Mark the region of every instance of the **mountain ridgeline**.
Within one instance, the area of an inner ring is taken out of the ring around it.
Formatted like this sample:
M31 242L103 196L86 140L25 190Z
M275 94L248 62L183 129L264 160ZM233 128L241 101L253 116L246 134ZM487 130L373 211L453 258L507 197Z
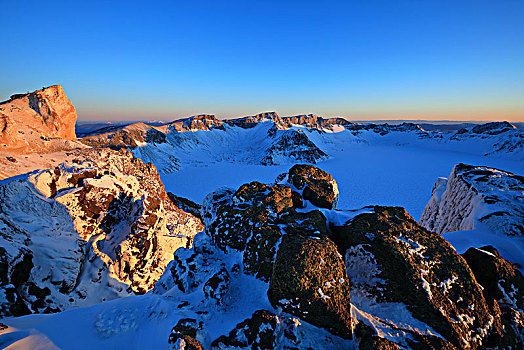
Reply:
M145 161L151 161L156 165L160 173L169 173L199 163L206 163L233 159L241 163L268 165L291 164L298 162L305 162L314 164L332 157L336 150L336 144L378 143L448 150L459 148L465 152L487 156L500 156L524 160L524 131L506 122L499 122L479 125L449 133L426 131L416 124L404 123L399 125L379 124L359 124L350 122L342 118L322 118L311 114L288 117L280 117L273 111L243 118L219 120L214 115L200 115L161 125L148 125L142 122L118 127L105 128L86 134L78 140L92 147L128 148L133 150L134 154Z

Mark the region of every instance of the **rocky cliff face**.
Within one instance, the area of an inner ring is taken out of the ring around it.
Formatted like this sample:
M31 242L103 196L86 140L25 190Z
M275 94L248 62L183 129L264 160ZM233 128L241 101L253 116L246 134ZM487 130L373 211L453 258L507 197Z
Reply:
M115 149L126 148L133 148L150 143L151 144L161 144L166 142L166 137L164 133L160 131L156 128L141 122L122 127L105 133L88 136L82 138L83 143L92 147L110 147Z
M155 167L144 163L125 150L118 152L106 149L74 151L75 158L53 169L39 171L7 180L0 185L0 246L5 247L0 253L0 260L4 262L1 279L1 288L8 300L1 305L2 316L61 311L72 307L90 305L125 295L143 293L151 289L162 273L177 248L190 246L193 235L202 229L201 220L176 208L166 194Z
M354 123L349 122L343 118L325 118L319 117L313 114L306 115L302 115L286 117L281 118L287 128L298 125L306 127L320 130L325 129L333 129L334 126L339 126L354 125Z
M191 131L208 131L215 128L223 128L223 121L219 120L213 115L208 115L204 114L202 115L194 116L189 118L178 120L168 124L168 127L178 132Z
M0 103L0 144L4 150L13 149L22 152L38 151L45 145L45 141L52 138L60 138L66 140L76 140L75 125L77 117L76 111L71 102L65 94L62 86L55 85L30 93L13 95L10 100Z
M524 205L522 201L524 189L524 178L505 171L487 167L458 164L453 169L448 179L440 178L434 187L432 196L425 208L420 223L429 230L441 233L463 230L470 230L485 224L491 232L507 236L524 236Z
M261 113L254 116L249 116L240 118L224 120L226 121L224 122L231 126L236 126L244 128L254 128L257 124L265 122L271 122L275 124L279 129L283 128L285 123L279 115L275 112L264 112L266 113Z

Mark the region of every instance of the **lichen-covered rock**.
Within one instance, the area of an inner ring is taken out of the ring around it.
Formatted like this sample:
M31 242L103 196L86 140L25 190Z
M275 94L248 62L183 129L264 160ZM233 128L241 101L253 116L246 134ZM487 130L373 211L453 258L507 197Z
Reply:
M2 306L3 313L12 314L16 307L16 314L32 312L54 312L76 306L85 306L129 294L140 294L148 291L161 276L177 248L191 244L192 237L203 228L200 220L176 208L167 196L155 167L134 158L130 152L92 149L75 151L76 158L53 169L39 171L3 182L0 186L0 246L9 247L4 254L8 263L8 277L2 279L1 287L9 294L8 303ZM15 286L16 292L13 296L11 285ZM20 307L22 301L27 308ZM0 262L0 276L3 269Z
M352 323L350 311L350 288L343 261L334 244L326 237L319 237L296 234L286 234L282 238L274 265L268 292L268 298L274 307L281 307L284 311L301 318L313 325L324 328L333 333L344 338L351 338L351 331Z
M295 203L301 203L299 194L292 191L290 187L282 185L275 185L271 186L257 182L252 182L241 186L237 191L222 189L211 194L205 199L202 211L206 229L216 246L225 251L229 249L243 252L243 271L267 282L272 275L272 268L279 242L283 234L296 232L319 236L327 234L326 219L320 211L314 211L303 213L295 211Z
M278 247L278 243L282 236L280 226L273 226L257 227L253 229L253 234L251 238L248 242L245 250L243 254L244 271L249 274L251 274L264 281L268 281L272 273L273 268L273 264Z
M352 298L354 305L380 317L386 317L392 322L400 325L410 319L408 329L415 330L421 335L440 336L458 348L476 348L487 342L489 338L501 337L503 333L499 310L490 307L466 262L441 236L423 228L401 207L376 207L372 213L360 214L343 226L332 226L333 238L340 250L345 256L348 275L352 283ZM381 315L381 310L397 309L396 314L388 315Z
M200 341L196 340L197 332L202 329L202 322L197 322L196 319L185 318L179 320L177 324L172 330L170 334L168 342L171 346L173 350L201 350L203 349Z
M466 260L473 272L477 281L483 288L483 292L487 299L493 299L498 301L500 306L505 306L514 307L524 311L524 277L514 264L502 258L499 252L491 246L485 246L480 248L470 248L462 255Z
M172 332L169 337L168 343L171 345L171 350L203 350L201 343L197 340L190 336L175 332Z
M206 229L209 233L218 247L222 249L230 248L237 250L244 250L248 240L253 235L252 228L266 226L275 222L279 214L292 208L293 204L290 188L282 185L269 186L256 181L242 186L235 192L214 193L207 197L204 212L204 220L206 224Z
M499 252L491 246L486 246L479 248L470 248L462 255L466 260L473 272L477 281L483 288L483 293L487 301L491 302L495 301L500 307L507 325L513 329L513 335L519 343L524 344L524 277L514 264L502 258ZM512 330L506 328L506 334ZM511 338L507 341L511 342Z
M302 197L318 207L330 209L334 209L337 203L339 194L337 184L331 175L320 169L311 165L297 164L290 169L288 173L287 182L291 184L296 188L302 191Z

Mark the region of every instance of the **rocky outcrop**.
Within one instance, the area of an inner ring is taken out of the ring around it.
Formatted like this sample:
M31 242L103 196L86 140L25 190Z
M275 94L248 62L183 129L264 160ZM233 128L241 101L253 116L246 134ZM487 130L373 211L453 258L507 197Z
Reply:
M286 127L290 127L299 125L308 128L319 129L317 130L327 129L332 130L334 126L338 126L353 125L354 123L349 122L343 118L325 118L319 117L313 114L306 115L301 115L286 117L281 118L286 126Z
M314 144L301 130L287 130L278 132L276 128L273 128L269 130L270 135L277 139L264 151L265 155L261 161L261 165L276 165L289 162L290 158L296 162L306 162L315 164L320 161L327 159L328 155Z
M257 182L242 185L236 192L225 189L211 194L207 197L203 207L203 219L206 226L206 230L217 247L225 251L232 249L243 253L243 267L245 272L265 281L269 280L273 271L273 264L279 243L283 234L294 232L310 232L313 236L327 233L325 219L321 213L315 211L305 214L296 211L298 193L292 191L290 187L279 185L271 186Z
M284 184L268 185L257 182L253 182L242 185L236 191L226 188L220 189L206 196L201 210L206 229L204 234L195 238L193 249L177 251L174 261L168 266L168 271L155 286L154 292L159 294L181 292L186 295L202 288L203 296L202 305L220 310L228 309L235 298L234 293L241 280L255 278L266 286L261 292L268 295L263 297L273 305L309 324L311 328L318 327L331 336L324 336L333 341L337 336L350 340L352 333L349 286L343 260L329 238L325 217L318 209L305 212L296 211L303 207L301 195ZM276 334L283 330L272 328L265 333L266 328L259 331L259 316L263 318L270 313L260 311L265 315L254 315L257 320L246 321L246 325L242 324L228 336L224 336L213 341L213 346L219 348L231 346L249 347L253 346L268 347L280 342ZM253 334L246 331L245 327L254 328ZM276 320L274 315L268 319Z
M208 131L212 129L223 129L223 121L219 120L213 115L201 114L203 115L194 116L187 118L174 121L168 124L167 125L169 129L179 132L194 131Z
M203 349L200 341L196 340L198 330L201 330L202 326L202 322L198 323L195 319L189 319L188 318L179 320L176 326L172 330L168 342L173 350L201 350Z
M234 119L230 119L223 121L231 126L235 126L245 128L251 128L255 127L259 123L271 121L280 129L280 128L284 127L284 123L281 117L280 118L276 112L264 112L266 113L261 113L254 116L250 116Z
M206 227L205 232L195 238L194 248L177 250L174 260L155 287L154 293L185 296L202 293L202 301L191 306L183 303L179 306L206 316L194 321L204 323L195 337L217 349L248 348L302 347L308 341L303 332L327 332L325 348L334 348L351 338L360 348L473 349L484 347L516 347L519 341L519 321L510 321L510 314L501 310L498 301L486 295L467 263L440 235L423 228L400 207L367 207L353 212L315 207L312 202L304 207L302 195L296 189L314 185L318 180L329 184L334 181L330 175L310 165L297 165L278 179L281 183L270 185L254 182L242 185L238 190L223 188L207 196L201 210ZM270 307L260 308L249 318L240 321L233 330L214 339L206 332L208 320L219 316L215 313L236 308L235 300L243 300L243 290L247 290L262 306L265 302L258 293L265 290ZM259 288L239 287L254 277L262 284ZM332 191L315 191L319 199L333 198Z
M2 280L2 288L8 290L14 286L16 298L1 306L3 315L18 315L30 312L54 312L77 306L84 306L130 294L140 294L150 290L161 275L176 249L190 245L193 235L202 229L199 219L176 208L168 198L153 164L145 164L127 151L104 150L80 150L75 152L76 158L53 169L39 171L0 183L0 246L10 247L2 253L2 259L8 262L3 271L8 271Z
M4 150L11 150L23 153L34 151L41 151L52 137L67 140L76 140L75 125L77 117L76 111L71 102L65 94L61 85L55 85L30 93L13 95L10 100L0 103L0 147Z
M287 175L287 183L291 184L297 189L302 191L302 197L318 207L330 209L334 209L337 203L339 194L338 185L331 175L320 169L311 165L297 164L290 169Z
M501 122L494 122L473 126L475 127L459 129L456 133L456 135L460 135L470 133L476 134L493 135L498 135L505 132L517 129L514 125L506 121Z
M482 291L487 301L498 304L502 312L506 333L512 334L521 344L524 344L524 277L514 264L502 258L498 251L491 246L485 246L480 248L470 248L462 255L466 260L473 272L478 283L483 287Z
M374 206L355 210L335 210L331 204L321 208L303 198L309 185L321 204L333 196L334 191L317 191L319 181L329 185L334 181L330 175L310 165L297 165L270 185L257 182L246 183L237 189L222 188L208 195L200 209L206 229L194 237L193 246L181 247L176 252L149 296L130 300L141 300L159 313L152 318L172 319L176 324L169 335L169 343L172 349L288 348L441 349L520 348L522 328L521 295L522 277L514 265L504 260L490 247L470 251L462 257L442 236L421 226L403 208ZM60 200L82 192L89 186L97 200L83 210L80 221L58 225L73 230L85 223L97 230L97 241L91 236L85 246L93 253L97 249L110 259L134 260L138 271L123 271L129 279L140 280L142 261L138 254L145 254L147 261L158 261L155 253L162 247L145 239L139 244L132 240L116 249L117 232L124 233L130 224L135 237L148 237L164 227L159 220L162 206L173 205L167 194L151 185L158 174L140 161L119 159L129 153L109 151L107 163L115 167L77 162L76 170L63 174L67 167L33 175L42 177L32 181L33 189L55 212L44 212L45 204L37 207L44 217L66 217L71 202ZM74 259L69 259L72 268L66 269L60 260L51 274L39 274L45 278L35 279L35 269L44 266L38 259L50 253L34 251L35 244L21 246L21 254L0 250L0 280L5 284L3 294L12 299L13 308L23 306L52 313L57 305L49 302L57 292L53 281L68 281L77 274ZM90 254L79 269L94 282L98 277L104 286L108 280L103 272L84 269L100 260L115 274L122 272L95 254ZM82 257L83 249L77 250L74 241L64 239L59 251ZM97 330L109 322L112 312L103 311L97 319ZM122 175L122 170L136 178L141 174L150 174L135 181ZM139 196L142 187L155 197ZM26 239L38 242L39 232ZM70 286L68 282L59 286L66 292ZM114 196L115 187L125 195ZM85 283L82 276L75 292ZM20 231L27 230L23 223L18 223ZM116 327L105 326L104 334ZM24 207L35 207L32 202L24 203ZM132 247L128 255L123 247ZM42 221L29 223L38 226Z
M506 236L524 236L524 204L522 200L522 194L524 190L524 177L493 168L458 164L453 169L448 179L440 178L433 189L432 197L425 208L420 221L421 225L430 230L441 233L463 230L471 230L477 228L481 225L485 225L490 231Z
M342 349L350 347L350 343L339 338L330 336L329 333L308 324L294 317L286 315L277 315L266 310L256 310L251 317L241 322L232 330L227 335L223 335L213 341L210 348L215 350L236 349L296 349Z
M212 349L248 348L269 350L274 349L277 345L276 333L279 320L277 316L265 310L257 310L252 316L252 317L239 323L228 335L224 335L214 340L211 345Z
M439 235L423 228L400 207L372 207L371 212L358 215L343 226L332 226L333 238L340 251L345 257L348 276L352 286L351 290L352 300L355 306L377 316L389 308L397 309L396 315L381 315L402 329L402 324L409 323L408 328L422 335L432 337L441 337L458 348L469 349L500 341L504 336L500 310L487 302L469 267L461 256ZM503 340L515 345L515 338Z

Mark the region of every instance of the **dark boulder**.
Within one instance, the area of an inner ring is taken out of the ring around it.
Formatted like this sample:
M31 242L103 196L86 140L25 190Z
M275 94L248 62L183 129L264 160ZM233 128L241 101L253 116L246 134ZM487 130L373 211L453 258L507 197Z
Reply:
M213 201L212 208L207 208L205 215L212 218L206 228L217 246L222 249L230 248L241 251L245 249L247 241L252 235L252 229L258 226L260 227L269 225L275 222L279 214L289 210L293 205L291 189L281 185L269 186L256 181L242 185L232 196L230 193L213 196Z
M226 268L222 267L219 271L210 278L204 285L203 289L206 299L211 300L214 304L219 305L223 304L230 282L230 276Z
M278 250L268 291L268 297L273 307L281 307L284 311L296 316L314 325L325 329L336 335L346 338L351 338L350 288L343 261L334 244L326 237L319 237L296 234L287 234L283 236Z
M524 344L524 277L514 264L504 259L494 247L490 246L486 246L479 248L470 248L462 255L466 260L473 272L477 281L483 288L483 294L488 302L498 305L502 313L505 330L504 338L502 341L495 339L495 342L503 344L507 346L513 346L517 343Z
M290 169L288 173L288 177L287 181L299 190L303 190L302 195L304 199L308 200L313 204L318 207L330 209L334 209L337 202L339 193L337 184L330 174L312 165L301 164L297 164Z
M474 274L477 281L483 288L484 295L488 300L492 299L497 300L500 306L515 307L524 311L524 277L514 264L502 258L499 252L493 246L486 246L479 248L469 248L463 255Z
M343 226L332 226L333 238L340 251L345 257L349 277L352 281L352 289L357 289L359 295L372 295L376 303L403 303L415 319L423 322L455 346L461 348L477 348L491 337L502 336L502 326L499 311L490 307L465 260L438 234L428 231L418 224L402 207L382 207L376 206L373 213L360 214ZM373 267L363 271L361 267L371 262Z

